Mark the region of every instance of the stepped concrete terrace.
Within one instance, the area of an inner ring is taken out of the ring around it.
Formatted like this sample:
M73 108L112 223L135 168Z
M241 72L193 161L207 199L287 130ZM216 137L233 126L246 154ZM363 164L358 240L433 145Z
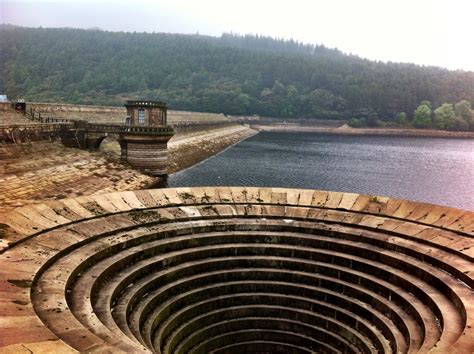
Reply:
M145 190L71 198L18 208L0 215L0 351L5 353L76 352L235 353L249 352L270 353L472 353L474 349L474 212L403 200L328 191L245 187L207 187Z

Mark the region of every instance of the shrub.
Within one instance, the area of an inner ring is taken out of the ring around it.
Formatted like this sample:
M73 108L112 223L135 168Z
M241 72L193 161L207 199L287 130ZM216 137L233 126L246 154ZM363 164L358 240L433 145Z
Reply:
M367 122L365 118L356 118L354 117L353 119L352 117L348 123L349 126L356 128L365 127L367 126Z

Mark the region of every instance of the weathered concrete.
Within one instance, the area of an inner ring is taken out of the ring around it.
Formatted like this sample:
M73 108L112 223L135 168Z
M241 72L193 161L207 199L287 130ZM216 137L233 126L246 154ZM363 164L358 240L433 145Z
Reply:
M0 339L0 351L105 351L181 353L232 352L247 350L294 352L410 352L469 353L474 350L474 275L474 212L387 198L335 192L271 188L231 187L207 187L135 191L74 198L16 209L0 216Z
M94 194L101 194L114 191L123 191L131 189L140 189L156 183L156 178L144 174L121 163L118 156L110 156L109 151L89 151L64 147L60 142L35 142L33 143L0 145L0 214L17 207L35 203L42 203L48 200Z
M100 106L86 105L74 105L59 103L38 103L34 102L27 105L37 114L40 114L45 117L85 120L92 123L122 124L127 113L125 108L121 107ZM197 125L201 125L208 126L212 124L217 125L230 123L229 119L222 114L199 112L182 111L168 110L168 124L172 125L179 131L182 126L184 129L193 127Z
M108 136L116 136L121 148L121 157L122 161L147 174L154 176L167 176L167 144L174 134L174 130L169 126L136 126L120 125L92 124L85 121L75 121L69 126L61 126L60 135L62 143L67 147L72 147L91 150L98 150L103 140Z
M172 136L172 133L166 134L151 135L139 134L125 133L120 135L118 141L121 147L121 159L125 162L149 175L156 176L164 176L168 174L168 149L167 145Z
M24 140L18 139L18 144L10 144L0 145L0 213L21 206L37 203L41 203L48 200L94 194L101 194L114 191L122 191L146 188L157 184L157 179L132 168L127 164L120 163L120 148L115 139L109 138L102 142L99 151L90 151L65 147L59 142L43 142L25 143L19 144ZM188 167L223 150L227 147L255 134L255 131L240 125L236 125L227 128L213 129L190 133L179 133L172 138L168 145L168 173L172 173Z

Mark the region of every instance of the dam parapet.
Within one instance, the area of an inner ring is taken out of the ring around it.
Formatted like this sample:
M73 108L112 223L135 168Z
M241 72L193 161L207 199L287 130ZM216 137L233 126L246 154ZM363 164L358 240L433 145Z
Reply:
M128 115L126 107L97 106L91 105L77 105L58 103L34 103L28 103L28 112L37 117L42 117L42 120L51 119L84 120L91 123L123 124L125 117ZM235 125L225 114L216 113L181 111L171 110L167 109L167 124L172 126L177 133L184 133Z

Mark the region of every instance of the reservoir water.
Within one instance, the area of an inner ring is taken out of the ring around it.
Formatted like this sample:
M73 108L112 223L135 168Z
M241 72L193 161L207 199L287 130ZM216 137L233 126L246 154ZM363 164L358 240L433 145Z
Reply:
M393 197L432 203L466 209L474 210L474 140L431 138L350 136L303 133L292 134L288 133L263 132L236 145L198 165L170 176L168 182L170 187L197 186L263 186L319 189L360 193Z

